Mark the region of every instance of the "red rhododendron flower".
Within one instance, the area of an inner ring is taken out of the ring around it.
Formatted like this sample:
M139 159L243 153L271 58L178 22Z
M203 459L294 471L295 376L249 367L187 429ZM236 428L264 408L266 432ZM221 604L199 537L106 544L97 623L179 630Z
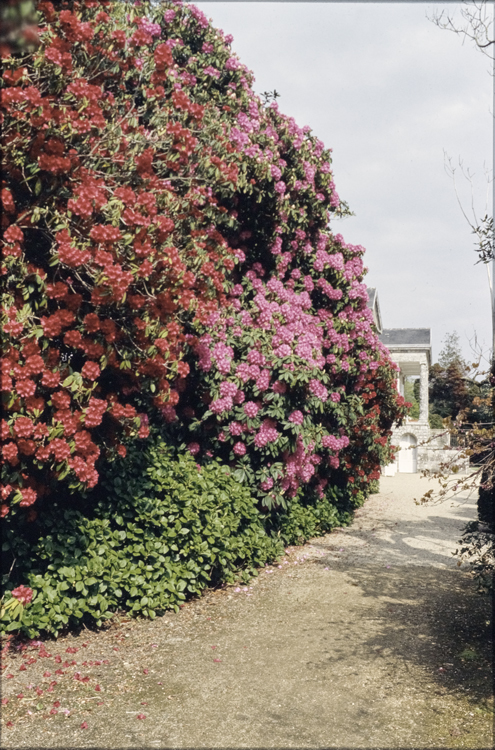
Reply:
M14 423L13 428L14 432L17 437L30 437L33 433L34 427L33 423L31 419L27 417L18 417Z
M16 598L19 601L24 605L30 603L33 597L33 591L31 588L21 585L11 591L12 597Z
M33 440L29 440L21 439L17 441L18 448L20 453L24 455L29 456L34 454L36 450L36 444Z
M20 507L28 507L32 505L37 499L37 495L36 491L31 488L23 488L21 491L22 499L20 502Z
M41 356L37 354L33 354L27 358L25 365L26 369L31 375L35 375L43 372L44 368L44 362Z
M63 410L68 409L71 403L71 399L70 395L66 392L61 390L54 392L51 396L52 404L58 409Z
M86 378L90 380L95 380L99 377L100 373L100 369L99 365L95 362L87 361L84 365L82 369L81 374Z
M2 447L2 455L4 459L15 466L19 461L19 457L16 443L6 443Z
M29 379L23 379L17 381L15 385L15 390L18 395L22 397L27 398L34 395L36 391L36 386L35 382Z
M22 231L19 227L15 225L11 225L3 234L3 238L6 242L11 243L16 242L14 241L22 242L24 238L24 235Z
M51 388L56 388L60 381L60 373L57 371L53 372L45 371L42 377L42 385Z

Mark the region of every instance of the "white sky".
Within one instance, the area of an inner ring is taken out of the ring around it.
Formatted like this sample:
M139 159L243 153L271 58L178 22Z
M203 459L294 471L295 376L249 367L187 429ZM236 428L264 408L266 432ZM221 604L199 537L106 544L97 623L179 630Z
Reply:
M278 90L280 111L295 118L299 126L308 125L333 153L333 168L337 190L356 216L332 223L348 242L366 247L367 284L377 288L384 327L431 327L435 362L447 332L458 331L465 357L474 362L469 342L476 335L487 351L491 340L490 294L485 267L477 261L470 229L458 206L453 183L445 171L444 150L457 166L459 158L474 174L474 197L478 217L491 212L491 198L484 170L492 165L492 83L489 60L470 44L436 26L426 17L445 7L452 14L461 4L316 2L195 2L216 26L235 36L231 47L255 74L255 92ZM466 211L470 211L471 188L458 169L458 188Z

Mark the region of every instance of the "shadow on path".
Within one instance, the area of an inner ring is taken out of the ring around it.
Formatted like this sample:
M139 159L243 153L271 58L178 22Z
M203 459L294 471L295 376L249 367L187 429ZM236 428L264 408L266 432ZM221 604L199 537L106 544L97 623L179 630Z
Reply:
M434 689L450 693L459 691L475 704L489 705L493 688L493 640L491 600L478 594L470 576L457 570L393 565L389 568L375 565L348 565L322 557L313 563L317 566L345 573L350 584L362 595L359 628L361 632L360 645L363 650L363 656L385 658L393 662L398 660L421 668ZM366 620L369 615L380 620L379 629L374 628L372 637L366 637ZM379 606L366 611L373 602Z

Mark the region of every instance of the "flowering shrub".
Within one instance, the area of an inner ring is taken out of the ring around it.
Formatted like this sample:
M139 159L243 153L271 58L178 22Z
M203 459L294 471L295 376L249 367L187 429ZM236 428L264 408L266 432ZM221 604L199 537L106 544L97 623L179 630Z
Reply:
M331 485L349 488L357 499L390 458L388 440L392 423L404 415L404 406L395 392L393 367L373 329L363 281L362 248L349 245L327 228L331 214L346 212L333 183L330 154L312 134L253 93L252 76L230 50L231 38L212 28L200 10L177 2L141 3L76 0L68 5L37 2L40 21L39 45L28 55L12 54L5 60L1 104L4 152L3 211L4 355L1 384L4 391L2 517L18 504L32 520L37 513L31 506L64 479L71 490L91 489L97 484L99 456L125 455L128 438L146 438L150 421L179 426L200 463L214 455L231 463L239 480L246 481L266 507L283 505L303 487L321 497Z
M392 423L402 413L395 387L395 372L388 356L374 333L364 291L349 301L348 292L353 280L331 279L343 289L342 302L326 303L317 295L318 279L314 273L313 254L306 251L303 257L292 260L306 272L292 284L283 282L292 279L290 265L283 274L277 274L277 266L263 278L265 269L258 262L256 271L248 270L242 282L241 305L228 316L212 315L196 345L197 365L191 360L191 377L197 379L197 387L180 415L197 439L189 446L199 460L209 451L231 463L238 479L247 481L266 507L286 506L286 498L294 498L300 488L311 489L321 498L328 487L351 485L350 495L368 494L367 485L379 477L380 465L390 460L389 437ZM319 234L348 262L354 262L362 250L345 246L341 240ZM314 281L314 297L307 292L308 278Z
M73 490L93 487L99 478L95 466L101 451L126 453L120 439L127 434L145 438L149 430L144 414L151 404L167 416L180 398L176 386L189 374L182 352L190 322L202 320L225 303L226 276L238 261L221 233L236 220L221 203L236 188L239 158L225 123L229 116L210 93L209 60L222 67L231 59L227 44L193 9L89 1L66 5L39 1L39 46L29 55L12 54L5 60L1 106L4 151L3 212L4 355L2 372L5 418L2 422L3 457L6 469L2 491L2 517L16 504L27 509L65 477ZM231 67L232 84L241 86L242 74ZM197 54L194 64L189 62L191 44Z

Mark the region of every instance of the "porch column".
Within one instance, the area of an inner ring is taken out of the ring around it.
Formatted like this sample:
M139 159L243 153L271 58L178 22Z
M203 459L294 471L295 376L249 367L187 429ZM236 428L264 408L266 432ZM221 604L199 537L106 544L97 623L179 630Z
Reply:
M419 421L428 423L428 404L429 400L428 383L428 367L426 363L421 363L420 368L420 402Z

